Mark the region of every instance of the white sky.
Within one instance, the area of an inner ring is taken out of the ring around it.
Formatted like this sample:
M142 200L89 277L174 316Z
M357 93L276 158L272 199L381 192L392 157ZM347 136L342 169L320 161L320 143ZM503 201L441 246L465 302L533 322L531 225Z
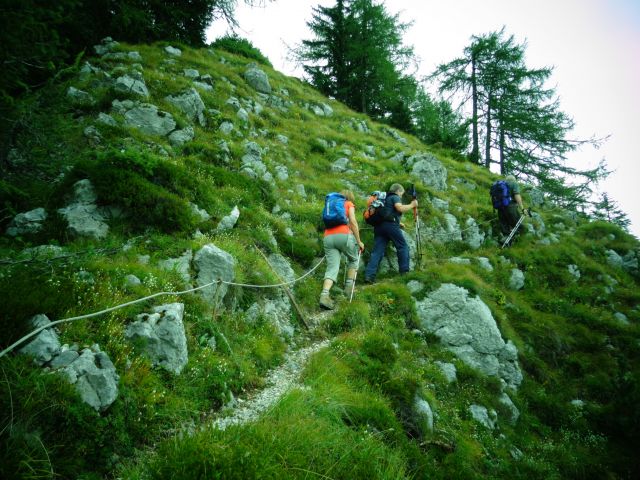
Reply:
M580 168L592 167L603 157L614 172L601 186L616 201L632 222L631 231L640 239L640 144L635 140L640 139L640 51L640 0L385 0L386 9L391 14L400 13L400 21L414 23L404 36L405 44L413 46L420 63L418 76L430 74L438 65L461 55L471 36L498 30L505 25L507 35L514 35L518 43L527 42L526 62L529 67L551 66L555 70L548 85L556 88L562 110L574 119L576 126L571 138L612 137L598 150L588 147L570 155L571 162ZM288 75L301 76L301 71L287 59L287 46L294 47L303 39L313 38L305 23L310 20L313 5L333 6L336 0L276 0L264 8L249 8L240 0L235 14L240 26L239 35L248 39L268 57L276 69ZM207 30L208 42L227 33L227 26L217 21Z

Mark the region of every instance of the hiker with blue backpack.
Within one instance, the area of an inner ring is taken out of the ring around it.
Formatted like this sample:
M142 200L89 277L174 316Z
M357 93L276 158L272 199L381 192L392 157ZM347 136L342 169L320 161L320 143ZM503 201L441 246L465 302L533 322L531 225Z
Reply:
M498 217L502 234L506 236L516 232L514 230L519 224L521 217L520 211L526 213L520 192L520 188L514 175L507 175L503 180L499 180L493 183L490 190L490 194L493 206L498 213Z
M336 306L330 296L330 291L333 285L337 280L340 265L341 255L344 254L347 258L347 277L345 285L345 294L352 299L355 286L355 282L360 254L364 249L364 245L360 239L359 228L355 213L355 198L353 192L349 190L345 190L339 193L334 192L327 195L325 199L325 204L322 217L325 227L323 242L327 266L324 278L322 290L319 300L320 307L330 310Z
M409 247L401 230L405 225L400 221L402 214L415 208L417 209L418 203L415 197L410 204L403 204L401 198L405 191L401 184L393 183L386 194L384 202L376 215L379 215L379 220L374 223L368 222L374 226L374 247L365 271L365 282L370 284L374 282L380 264L385 253L388 242L392 241L396 249L398 259L399 271L401 275L409 271L410 267L410 256Z

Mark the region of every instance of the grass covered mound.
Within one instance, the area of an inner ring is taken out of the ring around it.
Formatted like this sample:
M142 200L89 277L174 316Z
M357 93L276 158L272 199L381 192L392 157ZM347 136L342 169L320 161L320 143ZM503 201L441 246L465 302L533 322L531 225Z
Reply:
M359 285L352 304L334 289L339 309L325 317L317 316L317 302L324 266L291 287L296 303L314 329L308 332L294 307L281 314L278 307L289 302L282 290L234 286L216 307L199 294L156 298L96 317L58 326L61 343L82 348L97 344L110 357L120 377L118 399L101 414L82 402L74 387L15 351L0 358L0 477L5 478L387 478L635 478L640 471L634 447L639 444L640 360L640 298L637 269L611 263L617 256L632 261L638 240L608 222L592 221L549 204L541 206L514 247L501 251L494 236L497 226L487 191L495 176L448 150L433 148L403 133L399 141L387 128L319 94L300 81L274 71L260 53L239 39L229 38L211 48L196 50L180 46L181 56L169 56L164 44L118 46L111 56L98 57L20 101L10 146L2 156L0 188L0 230L4 233L16 214L42 207L48 213L39 231L0 237L0 317L3 349L29 331L28 319L42 313L55 320L97 311L161 292L179 291L192 285L196 266L187 261L188 283L179 268L166 268L166 260L187 257L211 243L235 258L234 284L264 285L282 282L262 255L281 255L297 278L308 272L322 255L320 215L326 193L348 188L357 193L358 217L369 193L397 182L416 185L420 202L423 254L421 266L399 278L390 261L372 286ZM521 415L514 424L502 420L510 414L500 399L502 384L465 364L421 326L414 305L445 283L455 284L487 304L504 340L516 345L524 379L519 389L508 394ZM155 366L125 339L126 325L155 306L176 301L184 303L188 362L179 377ZM288 353L324 340L330 344L310 358L293 389L257 421L218 431L210 421L265 387L265 374L283 363ZM109 234L102 241L73 235L58 210L68 205L74 183L88 178L97 194L96 207L109 212ZM128 108L148 102L175 120L177 130L193 129L194 138L180 146L165 135L149 135L126 121ZM447 170L446 191L413 177L403 160L417 154L434 156ZM195 87L204 106L202 123L167 98ZM272 94L258 93L245 79L246 68L256 60L269 79ZM497 428L487 429L471 417L470 405L481 405L497 413ZM113 80L125 76L144 79L148 97L115 88ZM467 241L472 218L486 238L477 249ZM232 230L217 227L236 206L241 214ZM69 86L87 92L92 100L80 104L69 99ZM364 263L373 244L373 231L363 227ZM524 273L524 286L516 291L510 284L514 268ZM416 403L430 405L432 423L416 413ZM457 380L450 382L439 364L455 366ZM416 227L408 213L406 231L412 242Z

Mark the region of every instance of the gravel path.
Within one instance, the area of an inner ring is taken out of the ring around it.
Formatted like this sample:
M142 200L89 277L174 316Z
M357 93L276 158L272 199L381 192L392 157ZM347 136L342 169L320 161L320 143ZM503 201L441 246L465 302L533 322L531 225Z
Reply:
M258 419L261 414L275 405L279 399L298 383L299 374L309 357L330 344L329 340L323 340L308 347L286 354L284 363L279 367L271 371L267 376L265 380L267 387L247 400L237 399L238 406L232 410L231 415L216 419L212 423L212 427L223 430L232 425L241 425Z

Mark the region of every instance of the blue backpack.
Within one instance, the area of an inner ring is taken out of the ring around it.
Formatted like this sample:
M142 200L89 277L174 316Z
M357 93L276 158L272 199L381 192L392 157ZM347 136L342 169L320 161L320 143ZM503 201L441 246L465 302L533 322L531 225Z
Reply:
M503 180L498 180L492 184L490 190L490 194L494 210L495 209L499 209L508 206L511 202L511 194L507 182Z
M325 196L325 204L322 215L322 218L326 228L335 227L341 225L346 225L349 223L345 209L345 205L346 197L338 193L332 192Z

